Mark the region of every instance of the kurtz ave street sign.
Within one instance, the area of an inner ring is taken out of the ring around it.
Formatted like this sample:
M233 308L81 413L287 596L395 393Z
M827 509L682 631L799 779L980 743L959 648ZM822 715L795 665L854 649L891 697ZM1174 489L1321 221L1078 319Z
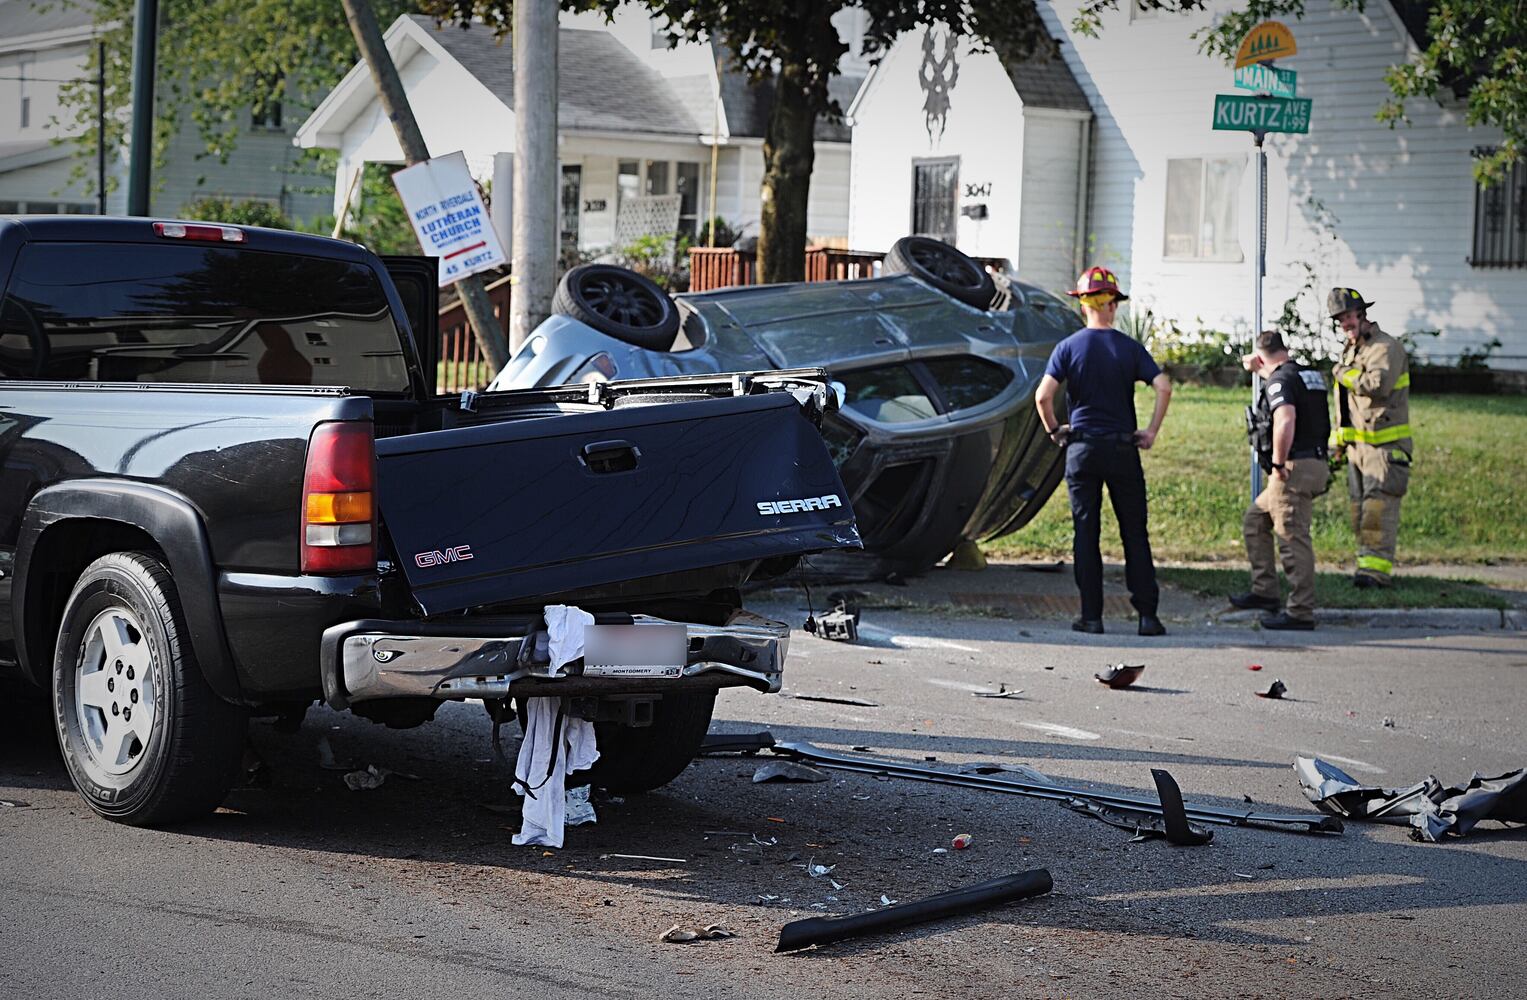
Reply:
M1296 87L1297 75L1294 71L1256 63L1234 70L1234 87L1256 92L1266 92L1276 97L1291 98L1296 97Z
M1235 95L1216 95L1213 122L1213 130L1237 130L1308 134L1312 103L1311 99L1258 97Z

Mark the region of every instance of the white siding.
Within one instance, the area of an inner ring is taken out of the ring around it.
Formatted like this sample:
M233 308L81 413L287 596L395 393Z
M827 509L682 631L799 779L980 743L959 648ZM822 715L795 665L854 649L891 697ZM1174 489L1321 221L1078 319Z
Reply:
M1498 140L1496 133L1466 125L1458 108L1413 101L1409 109L1413 124L1390 130L1372 117L1388 93L1382 73L1407 58L1409 40L1381 3L1359 13L1312 0L1302 21L1289 22L1301 51L1280 64L1297 72L1300 95L1314 100L1310 134L1269 137L1269 238L1264 323L1297 288L1306 262L1315 268L1323 293L1304 302L1308 319L1318 319L1325 286L1355 286L1377 305L1371 316L1391 332L1441 328L1443 336L1430 351L1444 361L1497 335L1505 344L1502 366L1527 367L1527 337L1518 320L1527 306L1527 277L1522 270L1476 269L1466 263L1472 241L1473 191L1469 150ZM1230 66L1199 54L1190 33L1227 7L1189 16L1129 20L1127 12L1108 12L1099 39L1086 38L1069 31L1077 0L1039 5L1098 115L1089 259L1121 270L1138 302L1184 324L1250 330L1254 249L1255 177L1249 133L1211 131L1213 94L1233 92ZM1244 263L1210 263L1163 259L1165 162L1170 156L1245 155L1239 221Z
M854 249L883 251L912 228L912 165L917 159L959 156L960 208L984 202L989 218L978 220L960 217L957 245L971 255L1019 257L1025 147L1022 104L999 60L993 54L972 54L962 45L957 80L943 132L928 132L923 109L925 96L918 79L922 56L920 29L902 37L880 65L859 102L853 128L852 201L849 223L849 240ZM989 185L988 193L965 193Z
M1080 269L1075 259L1077 203L1082 174L1080 160L1083 130L1090 125L1085 118L1048 114L1037 110L1024 113L1024 144L1022 210L1018 255L1013 261L1020 276L1027 281L1055 292L1071 287Z

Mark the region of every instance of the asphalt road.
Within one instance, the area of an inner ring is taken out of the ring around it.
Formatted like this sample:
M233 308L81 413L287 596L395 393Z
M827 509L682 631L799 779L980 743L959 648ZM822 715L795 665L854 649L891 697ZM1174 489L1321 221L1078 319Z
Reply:
M565 850L511 847L516 799L489 748L489 721L479 705L448 705L431 727L398 732L316 708L294 736L255 721L250 736L267 769L266 785L238 789L214 818L174 830L129 829L94 818L68 785L45 713L3 687L14 723L0 752L0 799L27 804L0 807L0 997L714 997L1521 996L1527 963L1520 946L1527 917L1527 834L1487 823L1468 838L1438 845L1409 842L1404 828L1350 825L1342 837L1219 828L1212 844L1192 849L1145 841L1057 805L1010 796L840 774L823 784L753 785L754 760L702 759L662 792L598 803L599 825L570 829ZM1221 628L1149 641L1130 636L1081 637L1050 625L866 611L866 643L837 645L796 634L786 692L873 701L870 708L730 691L720 698L713 730L752 731L909 760L1026 762L1057 779L1115 789L1147 790L1151 766L1170 769L1191 801L1306 810L1289 765L1294 753L1319 753L1375 784L1405 785L1434 773L1447 782L1527 765L1527 643L1518 635L1328 631L1288 638ZM1038 866L1053 872L1053 894L997 910L788 956L772 954L780 925L798 916L854 912ZM679 946L656 940L671 925L725 924L738 937ZM1138 688L1112 692L1091 678L1106 662L1146 662ZM371 764L397 771L375 791L349 792L337 767ZM1280 677L1291 697L1278 703L1251 696ZM1001 684L1024 691L1019 700L973 698ZM973 835L969 850L940 852L958 832ZM622 860L612 854L653 855L675 861ZM806 865L834 866L814 879Z

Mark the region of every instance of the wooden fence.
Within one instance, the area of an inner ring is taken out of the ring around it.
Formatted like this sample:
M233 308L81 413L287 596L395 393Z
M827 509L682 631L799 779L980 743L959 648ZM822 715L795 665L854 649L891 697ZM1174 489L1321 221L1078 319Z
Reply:
M484 387L496 375L485 358L473 334L462 303L458 300L440 310L438 321L439 350L436 377L436 391L443 394ZM501 331L507 344L508 334L511 279L505 276L489 284L487 290Z
M757 283L756 253L732 248L697 248L690 248L690 292L700 292L727 287L750 285ZM808 247L805 254L805 282L818 282L864 279L876 276L879 265L884 259L886 253L837 249L824 247ZM977 258L976 261L986 267L1000 269L1009 265L1005 258Z

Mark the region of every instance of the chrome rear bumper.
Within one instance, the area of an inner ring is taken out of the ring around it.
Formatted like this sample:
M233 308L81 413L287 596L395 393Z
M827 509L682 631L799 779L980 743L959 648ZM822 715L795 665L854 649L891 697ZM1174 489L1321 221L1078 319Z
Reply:
M333 708L342 709L355 702L392 698L432 698L450 700L541 695L593 696L747 685L767 693L778 693L789 642L789 625L741 611L727 625L715 626L670 621L637 614L630 618L636 624L682 625L687 631L687 663L680 678L583 677L578 670L552 678L545 655L545 631L538 620L512 619L437 623L364 620L333 626L323 633L321 668L325 698Z

